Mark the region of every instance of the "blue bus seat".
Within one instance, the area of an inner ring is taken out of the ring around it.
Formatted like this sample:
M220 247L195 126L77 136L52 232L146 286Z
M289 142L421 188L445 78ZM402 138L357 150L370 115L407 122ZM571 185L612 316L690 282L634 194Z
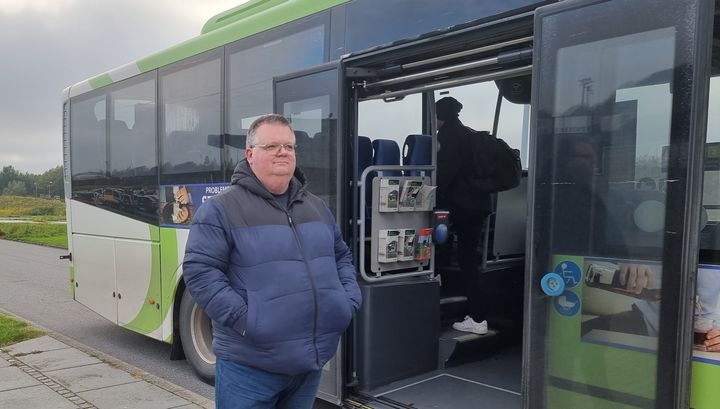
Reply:
M368 166L372 165L373 159L373 148L372 143L369 137L363 136L358 136L358 177L360 177L362 173Z
M400 149L396 141L384 139L377 139L372 142L374 152L373 161L373 165L400 165ZM382 173L386 176L401 176L401 171L387 171Z
M358 174L358 178L360 178L364 170L368 167L372 165L373 159L373 146L370 138L365 136L358 136L358 160L357 164ZM363 182L365 186L365 212L366 234L370 231L369 221L370 222L372 196L371 183L372 179L376 176L376 172L369 172L366 178Z
M402 161L403 165L432 165L432 137L429 135L407 135L404 145ZM405 173L409 176L420 176L420 171L408 171Z

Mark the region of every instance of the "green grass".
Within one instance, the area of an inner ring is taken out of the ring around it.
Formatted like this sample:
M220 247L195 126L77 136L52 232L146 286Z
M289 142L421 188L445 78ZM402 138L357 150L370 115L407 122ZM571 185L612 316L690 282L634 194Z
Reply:
M0 195L0 217L9 217L28 218L34 221L48 221L65 220L65 202L58 200L53 200L42 198L15 196L8 196Z
M2 314L0 314L0 347L8 346L15 343L34 338L44 335L44 332L31 326L27 322L20 321Z
M66 224L28 223L0 223L0 239L19 241L29 243L47 245L56 247L67 248L67 239Z
M0 223L0 239L9 240L67 248L66 224L48 224L44 222L65 220L65 205L63 201L31 197L0 195L0 218L21 218L30 220L38 223Z

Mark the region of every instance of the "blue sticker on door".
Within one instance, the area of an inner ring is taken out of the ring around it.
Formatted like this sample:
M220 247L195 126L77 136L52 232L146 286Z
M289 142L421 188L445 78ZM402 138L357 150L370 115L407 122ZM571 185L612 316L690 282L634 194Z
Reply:
M574 292L570 291L565 291L559 296L553 298L553 304L557 312L561 315L569 317L576 315L579 312L581 303L579 298Z

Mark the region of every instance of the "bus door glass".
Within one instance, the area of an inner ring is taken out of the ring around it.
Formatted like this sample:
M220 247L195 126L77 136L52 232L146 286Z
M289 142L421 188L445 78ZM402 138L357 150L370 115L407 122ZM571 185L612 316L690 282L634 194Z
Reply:
M341 144L338 139L338 90L339 86L338 71L335 66L326 66L317 70L299 75L291 75L275 80L275 112L280 113L290 120L295 132L297 148L297 166L305 173L310 191L325 201L335 215L337 221L343 220L338 212L342 209L338 201L341 196L338 192L341 173L339 163ZM339 403L342 396L342 369L343 346L342 341L335 357L327 363L323 369L318 396L333 403Z
M687 407L693 289L691 285L697 261L697 241L701 199L699 179L705 128L696 126L696 116L707 108L698 91L707 86L707 40L711 2L667 0L566 1L537 10L535 22L530 204L529 255L527 281L525 360L524 407L541 408L646 408Z

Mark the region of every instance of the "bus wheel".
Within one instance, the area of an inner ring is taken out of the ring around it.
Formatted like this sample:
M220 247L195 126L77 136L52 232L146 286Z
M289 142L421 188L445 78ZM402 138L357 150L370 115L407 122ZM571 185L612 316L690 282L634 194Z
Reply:
M205 382L214 385L216 357L212 349L212 328L211 321L199 305L197 305L188 290L186 288L181 299L179 318L179 330L184 352L187 360L191 365L198 376Z

